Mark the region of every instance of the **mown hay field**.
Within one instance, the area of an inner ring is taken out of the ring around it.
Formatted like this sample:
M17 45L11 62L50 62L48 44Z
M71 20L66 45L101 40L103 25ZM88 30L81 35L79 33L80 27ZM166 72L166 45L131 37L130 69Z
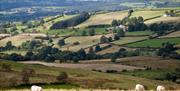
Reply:
M141 16L145 19L143 20L147 19L159 16L163 16L163 15L165 11L163 10L136 10L138 11L134 11L131 16L132 17L137 17Z
M145 21L146 24L156 23L165 22L180 22L179 19L180 21L180 17L162 17L164 16L157 18Z
M117 12L112 12L100 14L93 15L89 18L91 19L89 19L83 23L75 27L86 27L90 25L96 25L107 24L111 24L112 20L117 19L119 20L120 18L120 20L127 16L127 11L121 11Z

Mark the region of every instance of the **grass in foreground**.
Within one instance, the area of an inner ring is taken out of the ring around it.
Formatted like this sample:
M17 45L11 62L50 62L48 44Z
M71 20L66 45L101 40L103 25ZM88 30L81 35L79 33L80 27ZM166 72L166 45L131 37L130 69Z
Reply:
M34 69L36 72L36 74L46 75L49 77L39 77L39 79L44 79L42 80L46 82L50 81L54 81L51 79L54 79L59 73L64 71L68 73L69 77L69 79L73 79L71 81L72 84L76 84L81 86L79 87L88 88L102 88L106 89L110 88L111 89L115 88L124 89L133 89L136 84L139 83L140 83L148 87L148 89L155 89L157 85L162 84L160 85L164 85L167 89L171 87L180 89L180 85L171 82L165 81L160 81L150 80L143 78L136 77L124 75L118 74L112 74L102 73L91 71L84 70L80 69L74 69L62 68L50 67L39 65L29 65L18 63L7 61L0 61L0 65L2 65L4 63L11 64L13 70L17 72L20 72L23 68L28 67ZM8 76L10 76L14 77L13 74L17 74L18 73L8 72L4 72L7 74L3 74L7 76L0 76L0 81L2 82L6 80L7 81L8 74L12 74ZM19 75L15 75L19 78L20 78ZM31 81L33 81L32 79ZM2 84L1 82L0 84ZM47 79L48 78L50 79Z

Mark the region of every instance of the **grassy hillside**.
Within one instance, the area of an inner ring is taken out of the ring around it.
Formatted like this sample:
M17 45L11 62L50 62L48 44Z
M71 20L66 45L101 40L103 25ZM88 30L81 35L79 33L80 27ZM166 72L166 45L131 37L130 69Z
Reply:
M160 84L165 86L167 88L179 88L180 86L171 82L163 81L147 80L149 79L135 77L124 75L116 74L98 73L100 72L87 71L80 69L71 69L65 68L49 67L41 65L29 65L18 63L7 61L0 61L0 66L2 66L2 64L11 64L11 66L13 70L13 72L4 72L0 71L2 73L0 76L0 81L2 82L6 81L5 82L11 78L12 78L16 79L17 78L21 78L21 76L20 71L24 68L31 68L35 70L37 75L31 78L30 82L33 83L46 82L44 83L53 82L57 80L55 78L59 73L64 71L68 73L70 82L73 84L76 84L82 86L80 87L89 88L100 88L98 87L105 88L114 88L129 89L133 89L135 85L135 84L140 83L147 86L149 90L150 89L155 89L156 86ZM21 83L20 79L17 79L18 84L19 83ZM8 74L12 74L8 76L2 76ZM0 83L2 86L2 84L7 85L4 83ZM52 88L50 85L49 88ZM62 86L58 87L61 88L61 87ZM45 89L47 88L46 86Z

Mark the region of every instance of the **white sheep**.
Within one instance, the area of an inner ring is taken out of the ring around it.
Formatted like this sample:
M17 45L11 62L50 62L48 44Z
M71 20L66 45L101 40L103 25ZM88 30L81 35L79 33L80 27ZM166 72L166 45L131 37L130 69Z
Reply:
M145 90L144 86L140 84L136 84L135 91L144 91Z
M166 90L164 86L159 85L158 87L157 85L157 91L165 91Z
M34 85L31 87L31 91L42 91L42 87Z

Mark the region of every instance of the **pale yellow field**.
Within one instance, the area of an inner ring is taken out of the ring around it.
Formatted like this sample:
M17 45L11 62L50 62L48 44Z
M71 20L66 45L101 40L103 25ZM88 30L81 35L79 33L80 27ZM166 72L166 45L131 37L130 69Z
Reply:
M180 31L175 31L177 32L174 32L164 36L160 36L160 38L164 38L175 37L180 37Z
M146 37L124 37L119 40L113 42L114 44L121 45L129 43L138 41L143 40L148 38L148 36Z
M156 23L165 22L180 22L180 17L165 17L161 16L163 17L153 19L151 20L145 21L146 24Z
M117 19L122 19L127 16L127 12L125 11L122 11L118 12L113 12L101 14L94 15L89 18L91 19L89 19L83 23L75 27L86 27L90 25L94 25L107 24L111 24L112 20Z
M163 15L165 11L161 10L157 11L147 10L141 10L143 11L139 10L141 11L135 11L133 12L131 17L137 17L141 16L145 19L147 19L158 16L162 16Z

